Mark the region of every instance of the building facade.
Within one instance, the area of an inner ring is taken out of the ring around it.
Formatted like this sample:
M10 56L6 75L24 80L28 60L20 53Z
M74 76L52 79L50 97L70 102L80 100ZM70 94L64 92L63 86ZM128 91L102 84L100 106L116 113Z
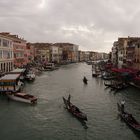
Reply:
M26 59L26 51L25 53L26 45L26 41L23 39L18 37L18 35L13 35L8 32L4 32L0 33L2 35L9 38L13 41L13 47L14 61L14 67L16 68L17 67L21 67L27 64Z
M13 52L13 41L7 37L6 37L2 35L0 35L0 69L1 73L9 72L9 71L13 70L14 63Z

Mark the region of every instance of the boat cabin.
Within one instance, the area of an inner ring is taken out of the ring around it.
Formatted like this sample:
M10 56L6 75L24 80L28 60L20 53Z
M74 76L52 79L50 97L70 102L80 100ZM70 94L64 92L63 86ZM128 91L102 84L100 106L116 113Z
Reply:
M14 69L14 70L9 72L8 74L20 74L20 79L23 80L25 76L26 70L27 69L21 69L17 68L19 69Z
M55 68L55 64L53 63L47 63L46 65L45 63L44 69L47 70L54 70Z
M15 92L20 91L23 84L22 83L20 80L20 74L8 74L0 78L0 91L1 93L10 92Z

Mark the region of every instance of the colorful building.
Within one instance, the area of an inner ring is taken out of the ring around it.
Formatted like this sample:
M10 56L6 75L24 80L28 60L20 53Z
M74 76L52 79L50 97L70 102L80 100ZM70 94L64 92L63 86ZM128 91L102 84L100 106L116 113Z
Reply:
M9 72L9 71L13 70L14 63L13 52L13 41L8 37L1 35L0 36L0 69L1 73L5 72Z
M36 62L43 63L51 62L51 45L53 44L47 43L32 43L32 44L34 47L34 59Z
M14 61L14 67L21 67L27 64L26 60L26 56L25 52L26 48L26 41L23 39L18 37L18 35L12 35L8 32L4 32L0 33L1 34L5 36L6 37L10 38L13 42L13 47Z

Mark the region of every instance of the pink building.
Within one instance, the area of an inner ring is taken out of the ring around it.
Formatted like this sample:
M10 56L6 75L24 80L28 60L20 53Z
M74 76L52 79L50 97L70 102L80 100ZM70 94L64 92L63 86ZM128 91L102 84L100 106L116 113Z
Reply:
M13 42L13 47L14 61L14 67L20 67L27 64L26 59L25 53L26 47L26 41L24 39L20 38L16 35L13 35L8 32L2 32L4 33L0 33L1 34L10 38Z
M34 59L35 54L35 50L33 45L29 43L27 43L24 55L25 59L25 63L28 64L26 63L31 63Z

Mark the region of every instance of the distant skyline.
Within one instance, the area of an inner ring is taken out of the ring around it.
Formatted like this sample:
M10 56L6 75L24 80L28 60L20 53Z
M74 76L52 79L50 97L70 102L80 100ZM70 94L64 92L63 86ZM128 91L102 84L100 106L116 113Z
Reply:
M0 32L11 32L12 34L16 34L30 42L44 42L48 43L65 42L73 43L79 45L80 50L106 52L108 53L110 51L114 41L115 41L120 37L136 36L140 36L140 17L139 19L140 11L140 1L138 0L92 0L23 0L0 0Z

